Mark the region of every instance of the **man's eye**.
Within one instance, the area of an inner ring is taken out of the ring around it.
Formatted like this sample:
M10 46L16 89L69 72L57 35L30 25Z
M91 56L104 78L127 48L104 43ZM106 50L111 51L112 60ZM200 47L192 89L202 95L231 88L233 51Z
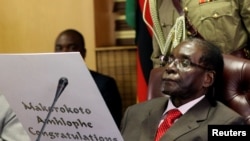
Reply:
M190 65L190 61L188 59L184 59L180 61L182 66L183 67L189 67Z
M78 46L72 45L71 47L70 45L70 50L73 51L78 51L79 50Z

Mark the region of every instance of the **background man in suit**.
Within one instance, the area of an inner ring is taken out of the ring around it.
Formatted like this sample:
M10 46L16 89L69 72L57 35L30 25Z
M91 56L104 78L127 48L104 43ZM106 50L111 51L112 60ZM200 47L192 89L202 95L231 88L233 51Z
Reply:
M30 138L20 122L17 117L13 110L11 108L9 104L4 96L0 94L0 108L1 106L0 115L0 141L31 141Z
M120 124L122 116L122 103L119 91L116 82L112 77L90 70L90 72L99 90L103 97L105 102L118 127L120 126ZM55 52L80 52L81 56L85 59L86 53L84 38L81 33L76 30L72 29L68 29L63 31L58 35L58 36L55 42Z
M121 132L124 138L124 141L153 141L157 132L158 127L162 122L167 115L168 117L170 109L178 109L181 113L181 115L175 123L163 134L162 139L170 141L175 140L185 140L189 141L198 139L199 140L208 140L208 124L222 125L241 124L245 124L244 118L234 111L215 99L214 95L219 94L214 88L219 85L223 71L224 64L222 54L219 48L208 42L200 39L196 39L189 39L182 42L174 48L172 53L164 59L164 71L162 75L162 84L161 91L168 96L153 99L146 102L137 104L128 108L125 113L121 125Z

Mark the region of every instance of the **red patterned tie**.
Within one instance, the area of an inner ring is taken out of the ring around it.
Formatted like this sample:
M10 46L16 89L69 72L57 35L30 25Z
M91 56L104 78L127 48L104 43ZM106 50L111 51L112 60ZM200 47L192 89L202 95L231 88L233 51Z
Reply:
M173 109L169 111L168 111L166 116L164 120L161 124L157 131L155 139L155 141L159 141L162 136L167 130L174 122L174 121L182 115L180 111L177 109Z

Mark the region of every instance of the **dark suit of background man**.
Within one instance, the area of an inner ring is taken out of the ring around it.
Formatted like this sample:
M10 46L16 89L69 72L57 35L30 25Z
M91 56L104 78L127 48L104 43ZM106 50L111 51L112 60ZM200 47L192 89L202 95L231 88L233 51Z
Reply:
M90 72L100 92L103 97L106 104L118 127L120 126L120 124L122 116L122 103L119 91L116 82L112 77L90 70ZM85 43L83 35L79 32L73 29L69 29L62 31L58 36L55 43L55 52L78 52L82 55L83 59L85 59L86 53Z

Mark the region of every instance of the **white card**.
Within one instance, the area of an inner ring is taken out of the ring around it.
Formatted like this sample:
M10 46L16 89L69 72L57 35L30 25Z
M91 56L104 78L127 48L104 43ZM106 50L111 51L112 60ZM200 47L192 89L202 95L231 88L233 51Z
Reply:
M86 65L81 56L78 52L73 52L69 53L45 53L23 54L0 54L0 61L1 66L0 73L0 92L5 96L31 138L34 141L36 140L41 129L44 121L53 102L55 95L59 79L65 76L68 80L68 84L55 104L54 109L50 116L48 124L45 126L44 131L41 136L40 141L55 141L70 140L74 141L85 140L94 140L123 141L120 133L90 73Z

